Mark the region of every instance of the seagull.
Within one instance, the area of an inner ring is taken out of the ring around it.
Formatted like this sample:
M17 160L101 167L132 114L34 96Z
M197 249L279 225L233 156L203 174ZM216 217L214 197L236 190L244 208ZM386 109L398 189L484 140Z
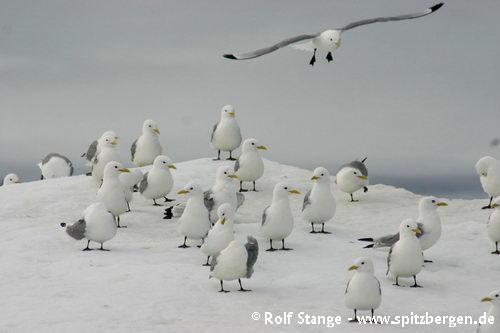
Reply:
M145 173L139 187L140 192L145 198L153 200L154 206L159 206L155 200L164 197L165 202L174 201L166 197L172 189L174 181L170 171L170 169L176 169L176 167L168 156L160 155L155 158L152 167L149 172Z
M374 266L371 259L364 257L360 257L355 261L353 265L349 267L348 271L355 271L348 283L345 292L345 304L347 308L354 310L354 317L350 322L357 322L357 311L371 311L372 319L374 316L374 310L380 306L382 293L379 280L374 275Z
M417 284L416 276L422 269L424 262L422 249L418 240L417 237L421 232L414 220L410 219L406 219L401 223L399 232L400 238L390 249L387 260L388 269L386 274L390 273L395 279L395 284L393 285L399 286L399 277L414 277L414 284L410 287L422 287Z
M339 29L327 30L319 33L309 34L304 34L286 39L268 47L245 53L223 54L224 58L235 60L242 60L256 58L273 52L281 48L291 45L299 49L313 52L313 56L308 64L313 65L316 61L316 52L321 51L327 53L326 58L329 63L333 60L332 53L340 47L343 33L354 28L374 23L405 20L419 18L430 14L442 7L444 3L440 2L424 11L416 13L389 17L380 17L352 22ZM303 41L307 42L297 45L292 45Z
M80 240L86 237L87 241L87 246L82 250L85 251L93 250L89 247L90 241L100 243L100 247L99 250L106 251L110 251L103 248L103 243L111 239L116 235L117 227L115 223L115 219L111 213L107 211L106 207L102 203L98 202L91 205L85 210L83 218L71 225L67 225L66 223L61 223L60 225L66 228L66 231L73 239Z
M140 169L136 169L131 171L128 173L121 173L119 176L120 183L122 184L124 193L128 208L127 212L130 212L130 204L133 198L134 187L141 181L143 177L143 173Z
M12 173L10 173L5 176L3 180L2 185L9 185L14 184L21 183L20 179L19 178L16 174Z
M136 140L132 143L131 150L131 159L134 164L139 167L153 164L155 158L162 153L162 148L159 139L160 131L155 121L151 120L144 120L142 127L142 135Z
M422 233L418 236L423 252L436 244L440 237L442 228L441 221L437 208L449 205L446 202L431 196L420 199L419 205L419 216L417 220L417 224ZM360 238L359 241L365 241L374 243L364 247L368 248L389 247L396 243L399 239L399 233L384 236L377 238ZM425 260L425 262L433 262L429 260Z
M118 160L118 154L116 149L118 142L115 134L106 134L98 140L99 151L95 155L93 159L92 176L96 183L100 185L102 182L104 168L107 164L109 162Z
M193 182L190 182L182 189L177 192L180 195L184 194L188 195L186 206L179 220L179 225L178 230L180 234L184 236L184 243L178 247L181 248L189 248L186 244L186 239L202 240L202 243L209 232L211 225L209 217L209 213L204 203L203 192L200 186Z
M265 150L269 149L266 146L258 144L257 140L252 138L253 139L246 139L243 143L242 148L242 152L240 156L235 163L234 170L236 174L240 180L240 192L245 192L249 190L243 189L243 182L253 182L253 191L257 192L256 188L255 183L259 178L261 178L264 172L264 164L262 159L259 153L259 150Z
M41 170L41 180L46 179L63 177L72 176L74 169L71 161L66 157L57 153L51 153L44 157L43 159L38 165Z
M492 318L493 316L494 320L491 324L490 322L480 325L477 330L478 333L496 333L500 332L500 290L495 290L497 291L492 291L489 295L481 299L481 302L489 302L491 305L486 317L486 318Z
M349 163L342 166L339 170L336 176L335 182L338 186L340 190L350 195L351 199L351 202L356 202L360 200L354 200L353 193L357 191L363 187L365 193L369 190L366 185L368 184L368 171L364 163L367 158L362 159L364 160L358 161L353 161Z
M265 208L263 213L261 226L260 230L263 237L270 240L270 248L265 251L273 251L278 250L273 248L273 241L282 241L282 246L281 250L293 250L285 247L285 239L292 233L294 222L293 217L288 196L290 194L295 194L299 195L302 193L299 190L291 188L290 186L284 183L278 183L274 188L273 193L273 197L271 205Z
M89 146L86 152L81 155L81 157L85 158L87 160L87 164L88 166L92 166L93 164L94 158L99 154L100 150L99 140L103 138L105 136L109 136L114 137L114 140L118 141L118 137L114 131L107 131L102 134L100 138L93 141ZM86 175L91 175L91 173L90 173Z
M491 241L495 242L495 251L490 253L499 255L500 253L498 246L500 239L500 196L494 200L493 205L491 205L494 210L492 214L490 215L487 226L488 235Z
M120 226L120 215L124 213L128 210L128 206L123 189L123 186L119 179L119 174L125 172L127 173L131 171L120 163L113 161L108 163L104 169L104 175L103 182L97 193L97 197L98 201L102 202L108 211L115 217L118 229L127 226Z
M322 167L319 167L314 170L311 180L315 182L311 190L306 193L303 203L302 212L302 217L305 221L310 222L312 230L311 233L317 233L314 229L314 224L321 224L322 226L320 233L330 234L324 228L325 223L332 219L335 214L336 208L336 203L331 188L330 174L326 168Z
M247 243L244 245L239 242L234 240L216 257L212 258L209 278L213 277L219 279L221 288L219 292L230 292L223 288L223 281L229 281L237 279L240 287L239 291L246 292L252 290L244 289L242 285L241 279L245 278L249 279L253 273L253 268L258 256L258 242L253 236L247 236Z
M235 118L235 108L231 105L227 105L222 108L219 122L214 125L211 135L211 140L210 140L212 147L218 151L218 154L216 160L220 160L220 155L221 151L229 151L229 158L226 160L235 160L232 155L232 152L240 146L242 139L240 128Z
M494 197L500 196L500 162L494 158L490 156L485 156L479 160L476 164L476 172L480 177L480 181L484 191L490 196L490 200L487 206L482 207L482 209L490 209L492 208L491 204Z
M230 242L234 240L234 232L233 228L234 222L234 211L230 204L224 203L218 209L219 219L214 226L209 232L201 248L202 252L207 255L207 261L203 266L209 266L210 257L216 257L223 249L227 247Z

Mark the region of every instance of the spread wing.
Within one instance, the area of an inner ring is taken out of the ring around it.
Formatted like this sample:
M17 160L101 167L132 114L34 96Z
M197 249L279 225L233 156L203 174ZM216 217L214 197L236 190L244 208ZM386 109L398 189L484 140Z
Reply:
M380 17L368 19L352 22L341 28L340 30L345 31L361 26L375 23L404 20L413 19L425 16L430 14L436 11L445 4L441 2L433 6L422 12L415 13L396 16L386 17Z
M311 204L311 201L309 199L311 192L311 190L309 190L306 194L304 198L302 209L303 212L307 206Z
M213 127L211 135L211 140L209 141L213 142L214 135L218 125L218 123L216 123Z
M147 181L148 176L148 172L146 172L143 177L143 178L140 183L139 188L140 193L143 193L146 189L148 185L148 179Z
M137 140L137 138L132 144L130 149L131 153L131 158L133 162L134 159L136 150Z
M286 39L279 42L273 45L253 51L245 53L224 54L223 57L228 59L237 60L243 60L255 58L259 57L263 55L271 53L279 49L298 42L300 41L312 39L320 34L304 34Z

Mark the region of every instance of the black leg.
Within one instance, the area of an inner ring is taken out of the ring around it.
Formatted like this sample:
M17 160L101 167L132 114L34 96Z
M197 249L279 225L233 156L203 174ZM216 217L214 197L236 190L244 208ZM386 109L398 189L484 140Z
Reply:
M101 244L101 248L100 246L99 250L104 251L111 251L108 249L104 249L103 247L103 243L99 243Z
M358 202L358 200L354 200L352 192L350 195L351 199L351 202Z
M410 286L413 288L420 288L423 286L418 285L416 279L416 275L412 276L414 277L414 285Z
M278 250L273 248L272 239L270 239L270 248L265 251L268 251L272 252Z
M130 212L131 211L129 202L127 202L127 206L128 208L127 212Z
M329 234L332 233L324 230L324 225L326 224L322 223L322 226L321 233L325 234Z
M229 154L229 158L226 159L228 160L235 161L236 159L232 157L232 151L230 151Z
M93 249L89 248L90 241L89 239L86 247L87 248L85 248L81 251L90 251Z
M242 284L241 279L238 279L238 280L240 287L239 291L245 292L252 291L248 289L244 289L242 286Z
M139 190L138 186L136 185L134 185L133 190L133 192L138 192Z
M174 199L169 199L166 197L164 197L164 202L171 202L176 200Z
M495 251L491 252L491 254L495 254L500 255L500 251L498 249L498 242L495 242Z
M127 226L121 226L120 223L120 218L118 215L116 218L117 224L117 228L127 228Z
M314 224L315 223L311 222L311 227L312 229L310 233L317 233L314 229Z
M316 49L315 47L313 55L309 63L311 66L314 66L314 64L316 61Z
M240 181L240 188L239 192L246 192L249 190L243 189L243 181Z
M334 61L333 60L333 58L331 52L328 52L326 58L328 62Z
M396 275L395 282L393 285L398 286L400 286L398 281L399 277L397 276Z
M358 322L357 315L357 311L358 310L354 309L354 318L349 321L350 322L354 322L352 323Z
M154 204L152 205L155 206L160 206L159 203L158 205L155 199L153 199Z
M373 320L374 318L374 309L371 309L371 316Z
M368 188L365 186L364 188L363 186L364 193L368 192Z
M220 152L222 151L218 150L218 153L217 158L214 159L214 161L220 160Z
M178 246L178 248L188 248L190 247L186 245L186 242L187 238L185 235L183 244Z
M226 293L230 291L224 290L223 285L223 280L220 280L221 290L218 292L223 292Z
M173 206L166 208L165 211L163 219L172 219L173 215L172 211L173 207Z
M210 258L210 256L207 256L207 260L205 264L201 265L204 266L210 266L209 260Z
M256 189L256 183L257 182L253 181L253 190L254 192L258 192Z
M433 261L431 260L424 260L424 263L433 263Z
M282 241L282 246L281 250L286 250L284 251L293 250L292 248L286 248L285 246L285 242L283 238Z
M490 200L488 205L481 208L484 209L490 209L492 208L491 205L493 198L494 197L490 197Z

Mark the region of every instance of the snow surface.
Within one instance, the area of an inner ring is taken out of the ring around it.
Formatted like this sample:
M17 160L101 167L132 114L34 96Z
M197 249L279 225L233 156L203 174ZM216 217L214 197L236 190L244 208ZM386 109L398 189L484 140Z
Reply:
M416 217L419 196L405 190L383 185L371 185L368 194L357 194L361 202L349 203L347 195L336 191L337 214L328 227L332 235L309 234L310 227L298 218L303 196L290 196L296 218L294 231L286 243L293 251L266 252L269 243L258 234L263 209L269 204L274 184L286 179L305 191L310 184L311 171L266 161L265 176L256 184L260 192L246 194L246 201L237 214L236 236L243 241L248 234L258 236L260 251L253 278L242 282L252 293L237 292L237 282L226 282L225 287L230 293L219 293L219 280L208 279L208 268L200 266L206 259L198 248L179 249L182 240L178 233L176 220L163 220L163 207L154 207L136 192L131 212L121 217L128 229L119 229L116 237L105 245L111 252L94 251L82 252L85 241L73 241L60 226L60 222L72 222L80 218L84 209L95 200L96 190L91 177L77 176L0 187L0 242L2 250L0 254L0 331L35 332L216 332L233 329L243 332L278 331L330 331L324 326L299 326L295 321L285 326L265 326L262 320L251 320L251 313L269 311L276 315L286 311L303 312L313 315L342 315L345 322L352 312L344 307L344 290L349 277L347 269L355 258L363 255L373 257L376 274L382 283L383 301L376 314L393 315L428 312L434 315L480 315L489 307L478 300L499 287L500 257L491 255L492 245L488 239L485 225L490 212L481 210L486 200L451 200L449 207L440 208L443 225L443 234L440 242L425 254L437 262L427 265L418 277L423 289L392 287L393 281L385 277L386 265L386 249L363 249L357 238L394 232L405 217ZM213 183L216 168L226 162L214 162L208 158L175 164L178 169L173 172L176 190L192 179L207 188ZM345 323L333 329L343 332L392 332L403 330L396 326L375 325L367 326ZM442 326L413 326L404 330L412 332L440 332L449 330ZM458 326L454 332L470 332L476 330L474 326Z

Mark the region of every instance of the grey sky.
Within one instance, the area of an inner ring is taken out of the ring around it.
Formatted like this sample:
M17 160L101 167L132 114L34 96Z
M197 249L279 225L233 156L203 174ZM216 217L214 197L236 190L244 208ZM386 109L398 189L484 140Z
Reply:
M451 175L470 185L476 160L484 154L498 155L499 150L491 150L488 145L492 137L499 135L500 108L499 104L500 2L493 0L476 1L452 0L436 13L418 20L365 26L345 33L341 47L329 65L321 54L313 69L308 64L311 54L288 48L258 59L240 62L222 59L223 52L252 50L294 35L339 27L354 20L376 16L420 11L436 2L411 0L329 1L86 1L1 1L0 20L0 171L2 175L15 170L25 178L36 178L38 171L36 164L46 153L54 151L67 155L82 171L83 162L79 155L92 140L108 129L114 129L122 139L120 148L124 160L128 160L130 143L139 135L142 121L148 117L157 120L162 130L161 139L167 154L175 160L186 160L213 154L208 145L210 130L224 104L234 104L245 137L255 137L271 147L266 158L309 168L322 164L332 169L351 159L368 156L370 173L381 178L442 179Z

